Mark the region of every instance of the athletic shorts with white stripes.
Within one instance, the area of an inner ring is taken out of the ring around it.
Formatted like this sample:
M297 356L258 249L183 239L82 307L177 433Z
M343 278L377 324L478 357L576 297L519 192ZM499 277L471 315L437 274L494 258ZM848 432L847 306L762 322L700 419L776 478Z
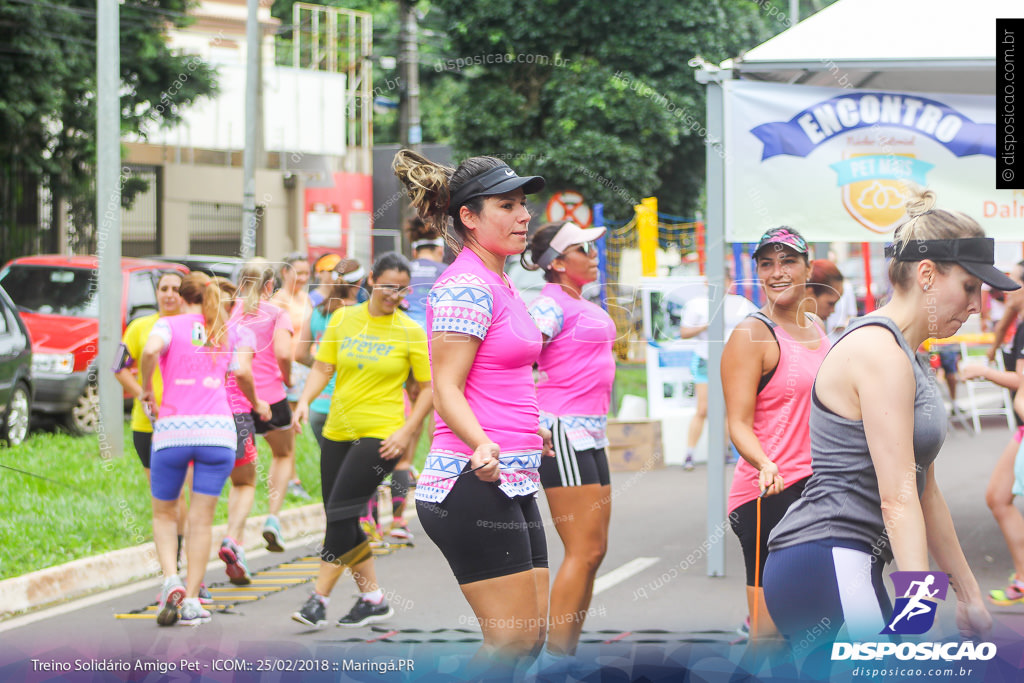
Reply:
M551 428L555 457L543 457L538 471L543 488L571 487L591 484L610 485L610 479L608 459L604 448L593 448L578 451L574 449L561 420L555 419Z
M880 640L879 633L888 622L892 607L883 582L883 562L868 547L836 539L831 541L811 541L770 551L765 565L763 584L765 600L770 616L779 630L792 645L809 640L831 641L845 623L851 641ZM826 632L830 638L820 638Z

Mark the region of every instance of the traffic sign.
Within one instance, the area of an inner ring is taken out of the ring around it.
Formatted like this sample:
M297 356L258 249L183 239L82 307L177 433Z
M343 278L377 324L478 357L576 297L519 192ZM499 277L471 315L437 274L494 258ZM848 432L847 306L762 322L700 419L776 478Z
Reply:
M572 221L582 228L588 228L592 223L592 212L590 207L585 203L582 195L578 192L566 190L554 194L549 201L546 208L547 217L549 222L556 222L565 220Z

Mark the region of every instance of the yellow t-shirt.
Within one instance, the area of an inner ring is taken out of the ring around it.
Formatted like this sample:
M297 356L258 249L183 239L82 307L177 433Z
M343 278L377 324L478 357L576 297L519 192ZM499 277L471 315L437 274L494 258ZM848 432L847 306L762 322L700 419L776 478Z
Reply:
M138 374L140 358L146 342L155 324L159 318L159 314L151 314L151 315L139 318L131 322L126 329L122 340L134 363L133 368ZM133 431L152 433L153 429L152 425L145 413L140 402L136 399L133 403L130 426ZM160 373L159 364L154 368L152 383L156 405L160 405L162 397L162 378Z
M402 311L398 310L391 315L375 317L368 314L368 304L339 308L330 318L316 354L316 360L334 365L338 372L327 421L323 430L323 437L336 441L348 441L363 437L385 439L401 427L405 420L402 389L412 369L414 378L421 383L431 381L426 332Z

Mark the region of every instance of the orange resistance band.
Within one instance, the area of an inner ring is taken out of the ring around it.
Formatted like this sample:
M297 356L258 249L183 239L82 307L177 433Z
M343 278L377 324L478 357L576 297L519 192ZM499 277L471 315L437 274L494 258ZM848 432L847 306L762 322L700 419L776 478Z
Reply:
M755 557L755 582L754 586L755 592L753 608L750 639L754 639L758 633L759 609L760 599L758 593L760 586L760 549L761 527L761 495L756 500L756 534Z

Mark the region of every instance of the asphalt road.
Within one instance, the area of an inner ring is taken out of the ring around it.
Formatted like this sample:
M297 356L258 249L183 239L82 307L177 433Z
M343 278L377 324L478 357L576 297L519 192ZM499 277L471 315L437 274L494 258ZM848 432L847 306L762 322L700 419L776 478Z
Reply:
M412 520L416 544L377 559L378 578L397 612L390 621L370 627L343 629L332 624L352 606L356 596L353 581L343 576L327 610L332 626L313 631L289 619L306 599L317 565L311 557L318 538L293 539L284 554L257 552L250 555L257 582L245 591L230 587L219 563L211 563L206 579L218 602L212 622L196 627L159 628L153 619L158 582L152 580L0 623L0 681L99 680L456 680L460 665L481 643L471 612L440 553ZM685 472L675 467L648 471L614 473L612 526L609 547L581 642L579 661L585 672L603 668L603 680L678 680L685 669L697 680L729 680L745 648L735 629L747 614L739 544L729 529L722 536L727 552L727 577L706 577L706 469ZM1004 423L990 421L979 436L952 429L937 464L937 477L952 512L964 550L984 590L1004 586L1011 566L1005 544L983 500L990 470L1010 435ZM991 608L996 621L997 660L944 680L1012 680L1022 675L1019 669L1024 653L1024 605ZM951 600L940 607L939 622L928 636L936 640L956 637ZM561 563L561 545L552 526L546 528L552 571ZM71 671L52 671L67 663ZM849 672L839 680L857 680Z

